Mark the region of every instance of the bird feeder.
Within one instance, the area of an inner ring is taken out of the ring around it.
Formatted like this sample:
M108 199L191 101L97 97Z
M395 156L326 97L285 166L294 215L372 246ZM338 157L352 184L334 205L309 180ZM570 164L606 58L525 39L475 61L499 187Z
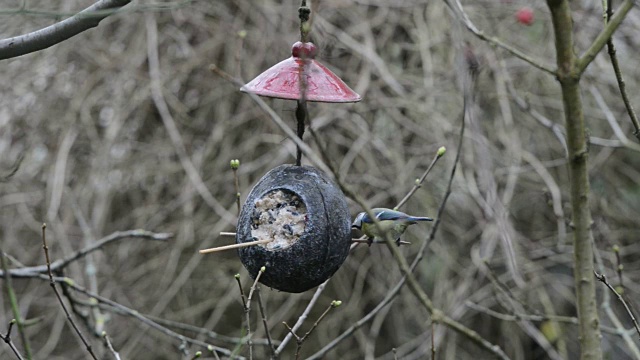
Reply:
M302 153L298 146L295 165L284 165L274 168L262 177L250 192L241 210L236 231L236 244L200 251L204 253L237 248L239 257L251 276L255 279L264 265L266 271L260 275L259 281L267 286L283 291L296 293L305 291L321 284L333 275L345 260L351 243L351 220L345 196L328 175L317 169L309 166L301 166ZM290 57L270 68L239 90L257 95L297 101L297 135L302 141L307 115L306 103L310 101L319 102L344 103L361 101L361 97L350 88L336 75L316 60L317 47L308 40L310 10L304 1L299 9L301 40L293 45Z
M263 265L267 270L260 276L260 282L270 287L283 291L295 293L303 292L321 284L335 273L347 257L351 241L351 225L349 209L345 197L336 184L324 173L311 166L282 165L273 169L263 176L250 192L242 208L238 221L236 232L236 242L240 244L249 242L261 244L238 249L239 258L254 279Z

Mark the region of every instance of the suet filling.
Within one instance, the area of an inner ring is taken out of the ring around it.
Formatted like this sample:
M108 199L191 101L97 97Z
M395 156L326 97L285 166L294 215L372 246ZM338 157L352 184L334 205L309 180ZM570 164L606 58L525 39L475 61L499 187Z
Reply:
M255 207L252 216L252 229L251 234L254 240L271 240L270 242L257 245L270 250L278 250L287 248L297 242L304 232L306 227L306 223L307 211L306 206L299 196L289 190L278 189L269 192L255 202Z

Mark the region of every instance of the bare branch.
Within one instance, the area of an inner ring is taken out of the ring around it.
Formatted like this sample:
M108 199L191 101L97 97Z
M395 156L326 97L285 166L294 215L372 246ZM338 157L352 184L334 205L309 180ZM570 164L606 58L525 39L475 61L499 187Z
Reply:
M25 332L24 325L20 311L17 298L14 291L11 279L11 276L7 276L4 285L5 290L14 318L11 322L6 336L2 337L2 340L6 342L14 352L19 359L23 359L22 358L10 338L11 330L14 323L17 324L19 335L22 342L25 353L27 359L31 359L31 347ZM5 272L7 272L7 265L5 259L5 253L0 249L0 265Z
M640 139L640 123L627 93L625 83L616 54L616 49L612 37L608 39L607 44L608 52L621 96L624 104L635 130L634 134L639 141ZM612 1L609 0L604 3L606 7L605 12L605 24L609 23L613 16Z
M0 40L0 60L12 58L42 50L66 40L80 33L95 27L105 18L114 13L124 6L128 4L131 0L101 0L69 18L39 30L26 34L2 40Z
M268 325L267 317L260 291L260 286L256 287L256 292L260 313L261 315L266 336L272 356L274 357L278 356L275 354L276 349L274 345Z
M445 0L445 2L452 10L467 29L480 39L505 50L514 56L547 73L555 76L556 73L554 69L546 65L541 63L537 60L515 48L503 42L498 38L486 35L483 31L480 30L473 24L464 10L459 0Z
M183 342L206 348L211 351L215 351L220 353L233 359L244 359L244 357L235 355L228 349L216 346L203 341L185 336L163 326L152 320L148 317L134 310L114 301L94 293L79 285L72 279L65 277L53 277L53 281L63 284L78 292L96 300L98 303L106 305L114 309L116 313L134 318L147 326L162 333L167 336ZM38 278L45 280L48 276L38 274Z
M16 347L13 343L11 339L11 331L13 326L16 322L15 318L14 320L10 321L6 336L1 335L0 333L0 339L9 345L10 349L11 349L18 360L23 360L23 358Z
M320 297L328 281L327 280L317 288L312 298L303 312L296 322L293 327L280 344L276 350L276 357L282 352L284 348L294 335L297 330L301 327L303 323L307 318L311 310ZM350 252L354 247L354 245L351 245Z
M110 340L107 333L103 331L102 335L105 345L114 358L116 360L121 360L121 358L119 354L114 348L111 341Z
M165 241L174 236L170 233L155 233L145 230L140 229L136 230L120 231L115 232L84 248L62 259L57 260L51 263L51 271L55 272L65 267L69 264L113 242L127 238L143 238L151 240ZM9 270L10 275L14 277L35 277L39 274L48 272L46 264L38 266L28 267ZM0 271L0 279L6 276L4 271Z
M580 59L576 61L576 72L578 75L582 74L611 37L617 29L628 13L633 6L634 2L633 0L626 0L620 7L616 14L610 19L605 27L591 45L580 58Z
M42 224L42 240L48 274L50 280L50 284L70 324L76 333L88 352L94 360L97 360L97 357L94 352L92 346L81 332L67 308L62 298L55 285L56 285L51 268L51 264L49 255L48 246L46 240L46 224Z
M607 280L604 274L600 274L595 271L594 270L594 274L597 280L601 282L613 293L614 293L618 300L622 303L634 326L640 338L640 328L632 312L627 303L624 299Z

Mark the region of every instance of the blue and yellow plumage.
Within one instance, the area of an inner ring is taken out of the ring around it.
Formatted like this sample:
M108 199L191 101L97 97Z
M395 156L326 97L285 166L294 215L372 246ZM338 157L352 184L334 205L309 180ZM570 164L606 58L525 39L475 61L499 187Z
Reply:
M433 219L426 217L417 217L409 215L399 211L383 208L374 208L372 211L379 223L378 227L366 212L362 212L357 215L352 225L352 227L360 230L369 237L370 243L378 241L384 241L385 234L389 233L392 238L395 239L397 244L400 244L400 238L408 226L421 221L432 221Z

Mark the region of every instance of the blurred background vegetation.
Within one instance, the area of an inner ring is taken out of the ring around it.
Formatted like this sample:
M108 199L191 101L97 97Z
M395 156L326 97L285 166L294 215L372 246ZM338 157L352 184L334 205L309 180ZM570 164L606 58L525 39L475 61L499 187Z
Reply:
M9 268L44 264L40 225L46 221L52 258L59 259L116 231L138 229L176 234L167 242L125 239L68 266L63 274L98 294L149 316L207 329L234 338L243 336L243 309L234 274L239 273L246 289L252 282L233 251L202 256L196 250L234 242L218 233L234 230L236 207L231 159L240 159L239 178L243 198L262 175L277 165L294 162L295 146L248 97L234 85L209 71L210 63L246 82L290 54L291 45L299 39L297 11L299 1L222 1L134 2L96 27L47 50L0 62L0 175L7 174L23 158L19 171L0 185L0 246L11 258ZM560 89L554 78L474 37L459 24L443 1L324 0L312 3L314 20L311 36L320 49L319 58L364 98L357 104L310 104L311 125L324 141L342 180L366 198L370 206L393 207L410 189L442 145L449 150L403 210L414 215L434 216L444 195L459 138L463 105L462 77L471 61L477 73L460 162L440 228L415 274L438 308L502 347L514 359L578 358L577 327L569 320L552 316L575 317L567 160L562 135L563 119ZM635 308L640 290L639 226L640 196L638 145L620 97L608 56L603 51L588 69L582 83L586 118L592 139L590 148L593 218L598 271L606 273L613 285L621 285L612 245L620 245L624 296ZM303 334L332 300L340 299L344 304L329 314L302 347L302 357L311 356L374 308L400 279L401 273L385 246L357 246L330 282L303 327ZM397 299L325 356L329 359L394 359L420 359L429 357L432 329L428 314L405 288ZM554 68L553 33L544 2L466 0L463 8L478 27ZM88 297L72 292L79 313L87 316L79 322L102 358L111 356L93 334L101 321L123 359L178 359L205 348L182 343L104 305L91 308ZM26 330L36 359L78 359L87 358L46 281L33 278L13 280L22 316L40 320ZM0 37L7 38L47 26L88 5L85 1L28 2L22 11L18 1L0 2ZM609 359L633 358L640 343L632 332L626 341L615 326L631 329L630 319L598 283L598 302L602 302L603 348ZM632 11L614 38L631 102L638 103L640 13ZM161 89L188 157L206 188L198 188L198 177L190 176L152 98L149 65L149 37L157 30ZM262 288L272 338L281 340L288 332L281 322L295 323L314 293L290 294ZM582 52L603 27L601 2L572 2L577 51ZM445 326L435 325L437 359L483 359L491 356ZM432 225L411 226L404 239L413 243L400 249L411 260ZM294 127L294 101L267 100L274 110ZM233 350L237 345L168 323L177 332ZM13 316L4 290L0 304L0 332L4 333ZM530 27L516 21L515 12L530 5L536 17ZM256 339L266 338L256 312L252 319ZM268 358L268 347L255 345L255 358ZM295 342L289 344L282 357L293 358ZM7 346L2 345L0 359L14 357ZM351 201L352 215L362 211ZM497 318L488 309L511 317ZM22 348L16 331L11 336Z

